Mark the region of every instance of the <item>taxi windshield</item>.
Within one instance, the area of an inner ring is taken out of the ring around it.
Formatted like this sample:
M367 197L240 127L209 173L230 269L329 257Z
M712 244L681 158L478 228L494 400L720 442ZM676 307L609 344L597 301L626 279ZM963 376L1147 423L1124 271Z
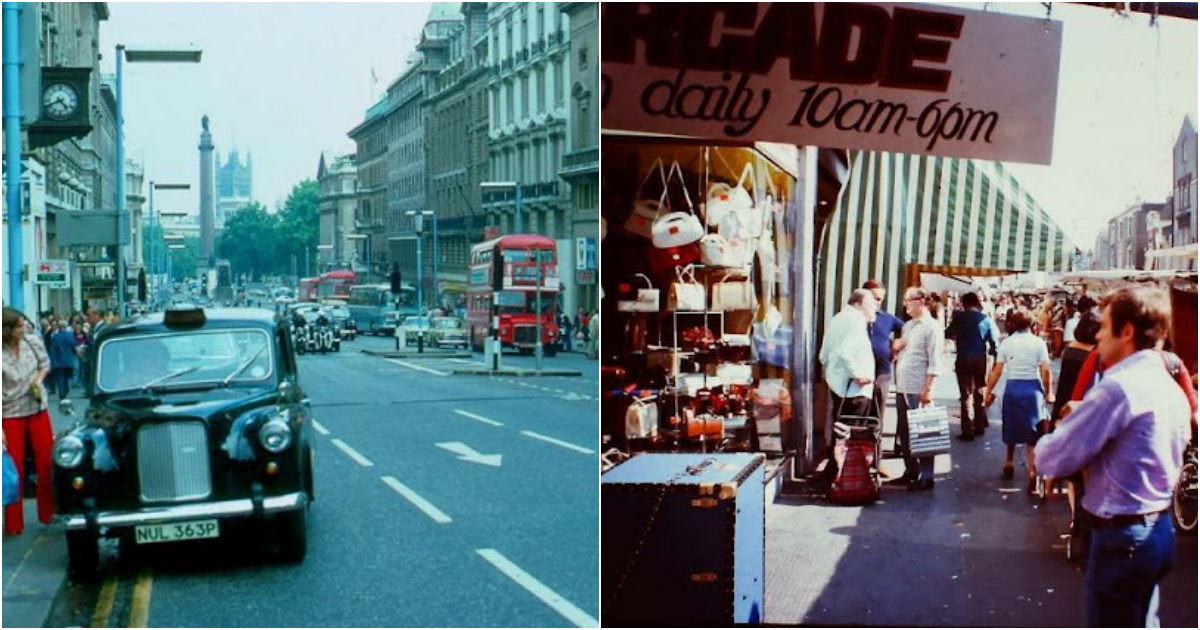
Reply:
M118 338L106 342L100 347L98 357L97 385L100 390L108 392L203 382L221 383L227 379L236 382L264 381L273 374L273 353L269 351L270 339L266 332L259 330L219 330L182 334L165 334Z

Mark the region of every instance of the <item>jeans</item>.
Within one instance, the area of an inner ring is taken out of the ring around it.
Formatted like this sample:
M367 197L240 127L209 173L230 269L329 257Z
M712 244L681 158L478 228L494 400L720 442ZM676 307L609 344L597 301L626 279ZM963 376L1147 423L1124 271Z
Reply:
M934 455L914 457L909 452L910 439L907 412L909 408L917 408L920 404L920 394L896 394L898 419L896 440L898 451L903 454L905 463L905 475L914 480L934 479Z
M960 394L961 416L961 433L965 435L982 434L988 425L988 420L983 398L983 391L986 385L986 370L987 358L985 354L977 357L957 357L955 364L955 371Z
M1159 627L1158 610L1159 601L1158 584L1173 566L1175 532L1171 516L1163 511L1153 523L1093 528L1086 582L1087 624L1093 627Z

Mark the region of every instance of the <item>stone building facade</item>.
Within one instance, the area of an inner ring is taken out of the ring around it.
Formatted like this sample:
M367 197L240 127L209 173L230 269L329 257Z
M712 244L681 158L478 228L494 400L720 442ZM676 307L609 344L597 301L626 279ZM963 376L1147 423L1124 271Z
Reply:
M566 185L558 175L567 142L568 94L570 88L567 61L570 51L568 19L556 3L528 3L503 2L489 4L488 19L489 158L492 180L504 182L516 182L522 186L522 218L518 227L514 190L488 190L483 193L483 204L489 225L496 227L500 233L538 233L563 241L570 237L568 218L570 199Z
M317 177L319 188L319 247L318 259L320 272L338 269L349 269L353 267L353 254L355 250L355 241L347 237L355 232L355 212L358 205L356 156L352 154L336 156L323 153L318 166Z
M347 134L356 143L357 169L357 206L355 213L353 232L347 237L355 243L351 255L353 270L376 281L389 270L387 235L384 228L388 186L388 155L389 131L384 113L387 109L388 101L386 96L367 110L363 121Z
M425 36L419 46L427 79L425 100L427 163L426 208L435 214L438 222L437 263L438 285L428 287L436 293L430 303L450 307L457 306L466 292L470 246L482 240L484 229L480 183L488 179L487 30L487 3L467 2L461 5L461 17L444 37ZM426 225L424 252L425 275L430 278L434 273L430 226Z
M568 17L570 26L570 51L568 64L570 77L570 107L568 143L562 158L559 176L570 185L570 205L569 218L571 233L568 251L560 247L560 274L564 288L562 304L565 313L575 313L581 308L590 313L599 309L599 270L598 266L599 232L599 4L592 2L561 3L563 13Z
M24 137L25 170L40 180L37 207L30 207L30 219L24 237L26 263L46 259L71 259L71 289L54 289L26 286L26 310L31 313L49 310L61 313L82 309L85 300L94 300L101 306L115 306L115 272L116 248L69 248L60 246L57 237L57 214L63 210L117 210L115 127L116 123L114 87L100 73L100 24L109 19L108 3L23 3L23 9L37 11L41 42L38 63L42 66L86 67L92 69L89 96L92 133L82 138L65 140L52 146L30 150ZM137 202L141 191L129 190L127 195ZM135 263L133 248L129 248L126 255Z

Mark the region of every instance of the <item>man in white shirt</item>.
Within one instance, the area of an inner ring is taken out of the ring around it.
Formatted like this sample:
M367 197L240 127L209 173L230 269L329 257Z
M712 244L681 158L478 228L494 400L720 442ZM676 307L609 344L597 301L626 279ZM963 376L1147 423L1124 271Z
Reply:
M830 320L825 333L819 358L824 368L825 379L830 391L835 414L864 416L870 413L875 375L875 358L868 332L868 324L874 320L878 306L871 291L857 288L851 295L845 308Z

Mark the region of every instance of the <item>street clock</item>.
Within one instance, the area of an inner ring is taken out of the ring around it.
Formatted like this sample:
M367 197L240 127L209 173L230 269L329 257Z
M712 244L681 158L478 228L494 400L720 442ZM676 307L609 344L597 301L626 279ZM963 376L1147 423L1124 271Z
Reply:
M46 85L43 91L42 104L43 111L47 118L57 121L70 120L79 110L80 98L78 90L71 83L62 82Z
M49 146L70 138L82 138L92 131L89 96L92 68L42 67L41 117L28 127L31 148Z

